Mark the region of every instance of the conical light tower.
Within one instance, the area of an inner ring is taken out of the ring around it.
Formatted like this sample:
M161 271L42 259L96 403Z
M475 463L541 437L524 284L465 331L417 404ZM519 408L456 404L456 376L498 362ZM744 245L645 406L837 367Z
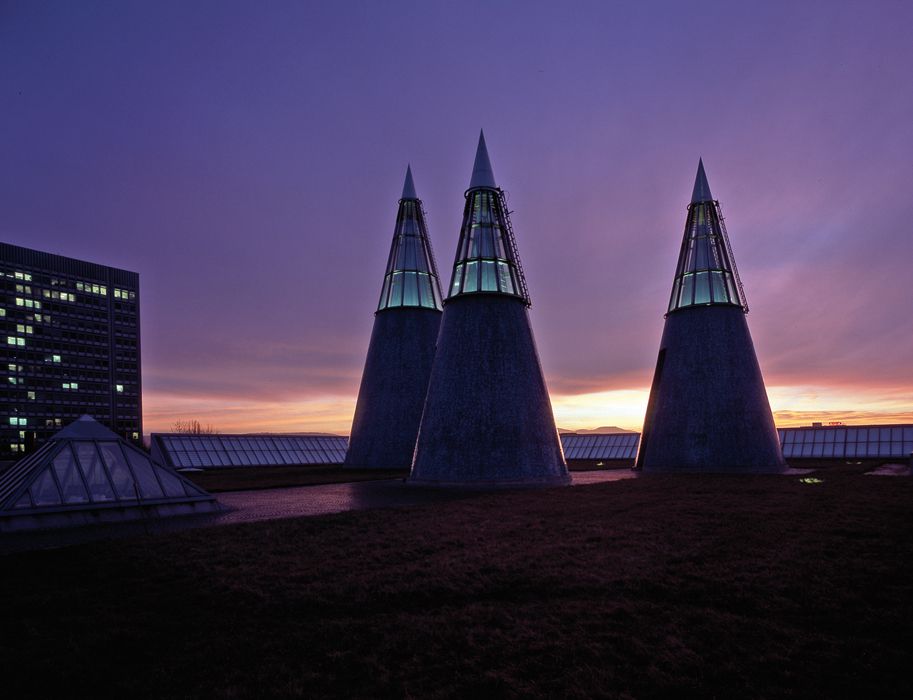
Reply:
M719 204L712 196L701 160L698 169L654 375L636 466L647 472L734 472L757 473L783 471L785 464L746 318L748 308L729 244Z
M528 316L529 298L503 195L495 181L484 138L481 134L468 192L448 296L445 301L440 333L409 483L416 484L449 485L485 487L562 485L569 480Z
M380 299L377 309L360 388L345 463L346 468L408 469L411 464L431 369L441 317L441 294L437 271L428 236L422 203L417 197L410 167L407 171Z

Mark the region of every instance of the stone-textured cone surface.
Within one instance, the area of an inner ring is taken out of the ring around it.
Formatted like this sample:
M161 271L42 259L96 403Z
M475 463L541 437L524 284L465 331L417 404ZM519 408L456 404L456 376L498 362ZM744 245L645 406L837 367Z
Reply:
M687 219L682 247L659 351L636 466L644 471L739 472L778 472L784 470L784 460L746 318L747 308L718 204L712 197L702 163L700 163Z
M409 483L483 487L557 485L570 483L529 319L527 290L501 190L496 187L483 136L480 141L466 202L449 295L445 303L438 342Z
M407 173L380 299L368 350L345 462L345 466L354 468L407 469L411 464L434 354L441 317L441 295L437 272L428 237L421 201L417 198L410 168Z

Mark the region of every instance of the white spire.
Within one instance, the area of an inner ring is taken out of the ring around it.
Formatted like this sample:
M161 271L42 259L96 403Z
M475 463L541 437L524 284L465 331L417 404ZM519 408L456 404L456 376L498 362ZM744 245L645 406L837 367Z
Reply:
M472 174L469 189L483 187L496 188L495 180L491 163L489 157L484 136L484 131L480 130L480 136Z
M418 199L411 171L411 164L408 164L401 199Z
M702 161L700 158L694 186L691 203L696 203L712 201L713 199L709 186Z

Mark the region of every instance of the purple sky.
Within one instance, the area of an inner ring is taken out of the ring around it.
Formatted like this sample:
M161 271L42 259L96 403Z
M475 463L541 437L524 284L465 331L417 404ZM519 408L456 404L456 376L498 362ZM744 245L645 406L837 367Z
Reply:
M614 424L640 428L698 157L703 156L713 194L720 199L751 309L749 321L778 422L806 422L813 416L913 421L913 317L909 269L913 253L913 90L911 86L913 5L907 2L621 3L462 2L29 2L0 2L0 240L135 270L141 273L144 391L147 431L167 428L175 418L198 418L227 429L348 430L407 161L411 161L446 285L479 128L484 126L497 180L507 191L534 306L531 317L560 426L579 427Z

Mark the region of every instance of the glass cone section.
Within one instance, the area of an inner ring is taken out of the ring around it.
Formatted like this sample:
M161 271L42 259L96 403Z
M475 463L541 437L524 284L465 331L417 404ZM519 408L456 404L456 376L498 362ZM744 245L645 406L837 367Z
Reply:
M689 206L682 245L668 309L670 313L678 309L694 306L713 305L733 305L742 307L747 313L748 308L730 247L719 203L711 198L702 163L700 163L692 201Z
M460 238L456 255L448 299L462 295L479 293L508 295L520 298L529 306L530 302L502 191L498 189L484 187L467 191Z
M407 175L407 186L404 190L404 198L400 200L395 230L380 299L377 311L401 307L416 307L442 310L439 278L427 233L426 221L421 201L414 196L414 187L411 186L411 170Z

